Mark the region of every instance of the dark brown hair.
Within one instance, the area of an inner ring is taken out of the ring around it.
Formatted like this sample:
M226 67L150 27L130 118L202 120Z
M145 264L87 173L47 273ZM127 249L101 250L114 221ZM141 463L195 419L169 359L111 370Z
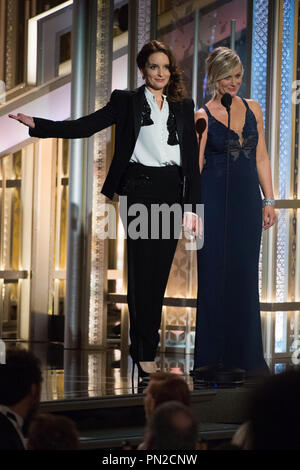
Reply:
M175 401L170 401L159 406L155 411L147 427L147 435L146 450L196 450L198 435L198 426L195 416L190 407L184 405Z
M187 406L190 406L190 392L187 384L184 379L177 375L169 373L169 374L161 377L161 379L157 380L151 374L151 379L149 385L149 392L152 396L155 402L155 407L156 409L159 405L168 401L176 401L182 403Z
M182 73L177 64L173 53L169 47L163 43L155 40L153 40L146 43L142 48L138 54L136 60L137 65L140 70L143 71L150 55L154 53L161 52L165 54L168 58L170 63L170 71L171 75L168 83L164 89L164 93L166 94L168 101L179 101L186 97L186 90L183 82Z
M64 416L53 415L49 414L39 414L32 422L29 428L28 437L28 450L79 450L79 435L75 423L70 419Z
M40 360L30 351L24 349L12 348L6 352L6 364L0 364L0 404L8 406L15 405L29 394L33 384L40 385L42 381L42 377Z

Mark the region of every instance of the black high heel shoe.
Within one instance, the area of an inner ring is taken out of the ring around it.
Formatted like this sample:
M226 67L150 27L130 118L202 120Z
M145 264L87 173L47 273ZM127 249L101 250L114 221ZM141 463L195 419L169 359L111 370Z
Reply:
M150 374L142 369L142 368L139 362L133 359L132 372L132 384L134 380L135 365L136 366L137 366L138 372L138 376L139 382L141 378L142 380L143 381L148 381L150 378Z
M150 374L143 370L139 363L140 362L137 362L133 361L132 368L132 375L131 379L132 393L135 394L137 389L137 393L141 394L144 393L145 388L149 385ZM134 377L135 367L137 364L138 374L137 382L135 385Z

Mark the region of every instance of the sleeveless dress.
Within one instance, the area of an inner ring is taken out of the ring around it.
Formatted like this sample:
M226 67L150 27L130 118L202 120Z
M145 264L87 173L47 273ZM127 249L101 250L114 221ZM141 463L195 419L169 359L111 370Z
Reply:
M194 370L200 367L221 363L225 366L242 368L249 372L259 370L268 373L268 368L263 355L258 284L258 266L262 226L262 202L256 165L256 148L258 141L256 117L243 98L246 109L245 120L241 143L238 134L214 118L206 106L204 108L208 116L208 132L205 153L205 161L202 173L201 201L204 205L204 246L198 253L198 290L194 366ZM227 148L229 148L229 158L227 162Z

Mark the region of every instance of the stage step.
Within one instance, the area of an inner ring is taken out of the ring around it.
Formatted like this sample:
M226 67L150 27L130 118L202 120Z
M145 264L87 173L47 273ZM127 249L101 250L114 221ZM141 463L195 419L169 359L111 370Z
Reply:
M83 450L110 449L120 449L126 444L134 448L144 440L144 426L140 426L138 427L130 427L94 430L88 431L82 431L80 434L80 448ZM220 441L229 441L239 426L235 425L216 423L199 423L199 442Z
M129 442L132 447L137 445L143 440L145 423L144 404L144 394L139 394L105 397L87 398L83 399L57 400L41 403L41 412L67 416L75 422L80 435L80 445L82 449L99 449L122 448L124 442ZM212 388L207 388L191 392L191 403L197 417L199 425L199 440L220 442L230 440L241 422L243 421L239 404L245 400L245 391L238 389L217 390ZM239 416L233 414L234 408L238 411Z

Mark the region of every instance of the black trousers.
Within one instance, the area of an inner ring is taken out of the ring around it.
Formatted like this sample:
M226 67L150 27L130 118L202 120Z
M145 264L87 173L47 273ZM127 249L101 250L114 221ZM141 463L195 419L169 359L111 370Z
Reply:
M153 167L132 163L128 168L122 180L120 192L123 198L127 196L127 205L121 198L120 209L127 239L128 273L128 290L127 295L130 320L130 354L135 361L154 361L159 340L159 332L164 295L182 224L182 204L183 182L181 167L174 165L162 167Z

